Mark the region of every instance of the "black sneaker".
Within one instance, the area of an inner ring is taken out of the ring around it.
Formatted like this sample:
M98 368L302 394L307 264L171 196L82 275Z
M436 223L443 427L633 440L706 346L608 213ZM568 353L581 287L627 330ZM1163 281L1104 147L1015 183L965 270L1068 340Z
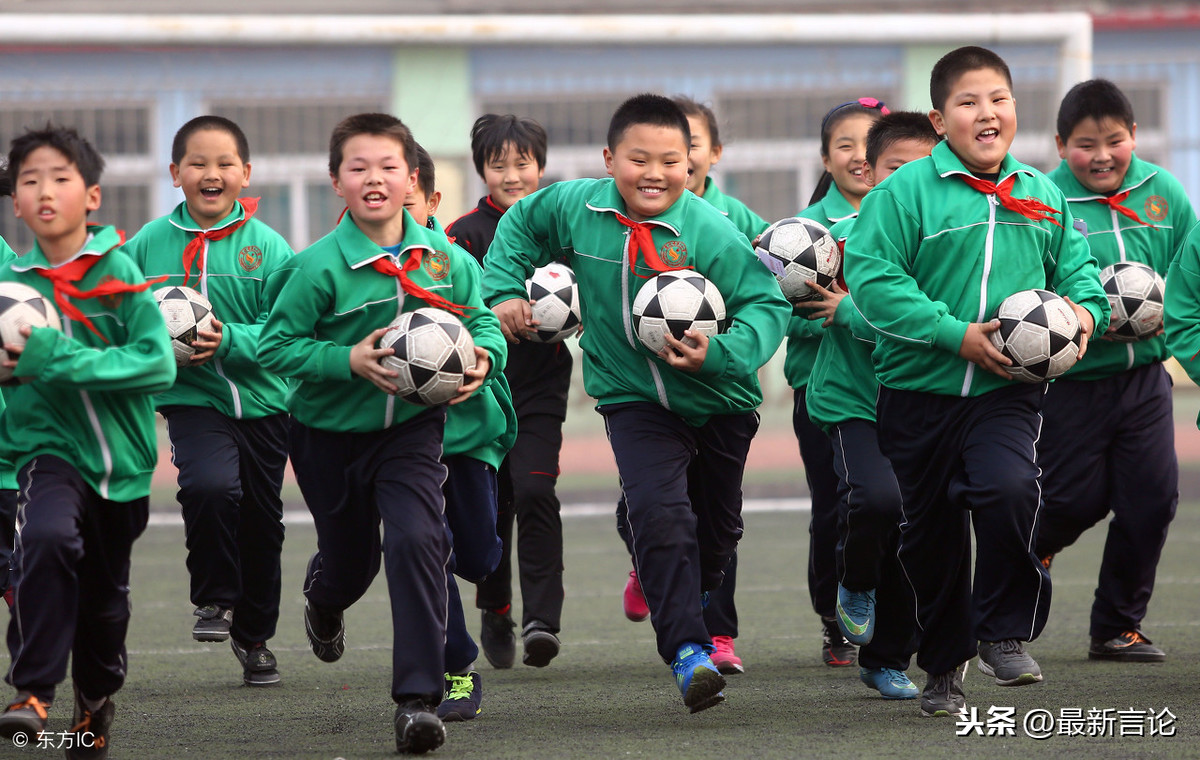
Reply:
M442 722L433 711L431 707L420 700L412 700L397 705L394 721L397 751L401 753L423 754L441 746L445 740L445 729Z
M1111 639L1092 638L1088 655L1089 659L1131 662L1163 662L1166 658L1165 652L1157 647L1137 629L1124 632Z
M197 607L192 614L198 618L193 627L192 634L194 640L202 642L223 642L229 639L233 613L231 609L220 608L216 605L210 604Z
M342 612L320 608L306 600L304 611L304 618L306 634L314 654L322 661L332 663L340 659L344 653L345 645L345 630Z
M496 669L508 669L513 666L515 659L515 635L513 631L515 624L512 618L511 609L503 614L490 610L482 610L482 624L480 644L489 663Z
M560 641L556 635L545 628L544 624L539 621L533 621L523 629L523 664L534 667L545 667L557 656L560 650Z
M963 718L966 714L965 696L962 685L967 663L947 673L929 675L920 699L921 716L926 717L946 717Z
M106 697L100 707L90 711L84 704L81 693L75 688L73 724L69 732L72 736L65 742L65 755L68 760L98 760L108 757L109 735L115 711L115 707L111 697Z
M0 714L0 737L11 739L21 734L27 742L37 746L37 737L45 730L47 721L47 712L51 705L49 702L43 702L29 692L18 692L15 698Z
M278 670L276 658L263 642L244 644L231 637L231 648L243 668L245 686L265 686L277 684L281 681Z
M981 673L995 678L997 684L1003 686L1016 686L1032 684L1044 680L1038 663L1025 651L1022 641L1015 639L1006 639L998 642L979 642L978 650L979 654L978 668Z
M825 664L831 667L843 667L855 665L857 654L856 647L846 640L839 627L836 619L822 617L823 631L822 657Z
M480 673L472 671L466 674L445 674L445 695L437 710L437 717L446 722L472 720L481 712L482 689Z

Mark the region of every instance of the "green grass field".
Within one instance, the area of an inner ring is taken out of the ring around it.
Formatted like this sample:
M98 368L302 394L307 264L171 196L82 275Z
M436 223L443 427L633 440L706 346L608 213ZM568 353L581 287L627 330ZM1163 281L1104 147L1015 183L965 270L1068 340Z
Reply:
M857 681L857 669L832 669L821 665L819 627L808 601L803 572L807 549L807 512L748 513L739 569L740 653L748 666L746 674L730 678L726 703L693 717L683 707L667 667L657 660L649 623L633 624L623 618L619 600L629 562L607 516L565 519L567 571L562 654L549 668L496 671L481 661L485 692L482 716L470 723L449 724L447 744L432 757L463 758L789 758L793 757L888 758L1059 756L1087 754L1090 759L1200 756L1200 503L1181 506L1165 551L1145 631L1170 654L1163 665L1110 665L1086 660L1088 615L1103 532L1096 528L1054 562L1054 599L1050 624L1032 649L1047 675L1044 684L1002 689L971 668L965 683L969 706L1014 706L1018 720L1015 737L956 737L953 721L922 719L915 702L885 702ZM134 616L128 638L130 676L120 694L112 745L113 758L374 758L394 755L389 694L391 631L383 578L346 614L349 647L343 660L331 665L316 660L307 647L301 620L303 564L316 544L311 526L291 525L285 543L283 608L279 633L272 642L284 681L277 688L253 689L242 686L240 668L226 645L193 643L181 526L151 527L135 547L133 581ZM1175 737L1057 736L1039 742L1024 735L1019 719L1032 709L1068 709L1169 709L1177 717ZM70 686L64 683L50 722L52 732L68 728ZM5 748L0 756L44 757L49 750Z

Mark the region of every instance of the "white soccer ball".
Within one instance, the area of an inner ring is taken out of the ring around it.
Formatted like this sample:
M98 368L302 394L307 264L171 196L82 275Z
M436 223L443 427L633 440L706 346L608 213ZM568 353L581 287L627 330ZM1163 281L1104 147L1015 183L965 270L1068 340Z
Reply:
M840 247L823 225L805 218L788 217L773 224L762 233L755 250L758 257L776 277L785 297L793 304L815 298L817 294L805 283L810 279L826 289L831 287L840 271L842 258Z
M1074 365L1081 347L1081 327L1077 316L1069 304L1056 294L1039 288L1014 293L1001 303L996 315L1000 322L1000 329L988 334L996 348L1014 363L1006 369L1015 380L1032 383L1038 383L1060 376Z
M15 282L2 282L0 286L0 344L10 345L23 347L28 339L19 332L22 327L49 327L61 331L61 320L52 302L31 286ZM13 371L0 365L0 384L14 384ZM11 355L0 345L0 357L6 361L18 357Z
M580 303L576 279L572 269L561 262L553 262L536 270L526 284L530 300L535 302L532 306L532 318L539 323L530 340L541 343L553 343L560 342L577 333L581 320Z
M666 345L665 335L669 333L677 339L692 347L696 345L695 341L684 336L684 331L689 329L698 331L710 337L724 331L726 326L726 310L723 298L713 283L693 270L674 270L662 273L648 280L637 293L632 308L634 330L640 342L657 355Z
M1151 336L1162 327L1165 284L1161 276L1151 267L1143 263L1126 261L1115 263L1103 269L1100 274L1100 279L1111 306L1110 327L1116 330L1108 334L1112 339L1123 342L1135 342Z
M196 350L191 344L197 339L199 330L212 331L212 305L206 297L194 289L184 286L167 286L155 290L153 295L163 316L170 337L177 367L187 367Z
M459 319L447 311L424 307L400 315L389 324L389 329L379 341L379 348L392 348L395 353L379 360L385 368L398 372L399 376L391 381L399 388L396 395L408 402L423 406L437 406L453 399L464 382L465 371L474 368L476 363L475 345L469 332Z

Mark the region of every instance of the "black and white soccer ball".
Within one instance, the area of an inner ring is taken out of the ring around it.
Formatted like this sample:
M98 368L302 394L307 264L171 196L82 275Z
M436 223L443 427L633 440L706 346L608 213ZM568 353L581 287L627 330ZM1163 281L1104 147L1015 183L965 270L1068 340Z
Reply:
M636 294L632 308L634 331L641 343L657 355L666 345L665 336L668 332L677 339L692 347L696 345L695 341L684 336L684 331L691 329L711 337L726 330L726 308L723 298L711 281L693 270L671 270L650 278Z
M0 343L16 346L24 346L27 340L20 332L21 327L50 327L61 331L61 320L52 302L31 286L15 282L2 282L0 286ZM0 365L0 384L14 384L13 371ZM4 361L17 357L11 356L0 344L0 356Z
M823 225L805 218L787 217L771 225L760 236L755 251L760 260L775 274L785 297L793 304L812 299L817 295L805 282L811 280L824 288L831 288L841 268L842 255L838 244Z
M398 388L397 396L413 404L424 406L437 406L453 399L464 382L465 372L476 367L475 345L469 332L459 319L445 310L423 307L400 315L389 324L389 329L379 341L379 348L392 348L395 353L379 360L384 367L397 372L400 376L391 380Z
M1069 304L1057 294L1042 289L1032 289L1018 292L1006 298L1000 305L996 315L1000 322L1000 329L989 334L992 344L1014 363L1006 369L1015 380L1032 383L1038 383L1061 376L1075 364L1081 347L1081 326L1077 316Z
M1151 336L1162 327L1163 317L1165 282L1152 267L1140 262L1125 261L1112 264L1101 271L1100 279L1111 306L1110 329L1109 336L1114 340L1122 342L1135 342Z
M191 344L197 339L199 330L211 331L213 317L211 304L206 297L194 289L184 286L168 286L155 290L153 294L166 324L175 358L178 367L187 367L196 350Z
M553 262L536 270L526 284L530 300L534 302L532 306L532 319L540 324L530 336L531 341L542 343L555 343L560 342L577 333L581 321L580 302L575 275L571 267L559 262Z

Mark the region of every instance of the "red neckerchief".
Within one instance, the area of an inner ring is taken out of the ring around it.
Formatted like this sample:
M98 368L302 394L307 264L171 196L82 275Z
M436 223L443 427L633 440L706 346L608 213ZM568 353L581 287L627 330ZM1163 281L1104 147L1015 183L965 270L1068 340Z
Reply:
M1109 197L1100 197L1095 200L1109 207L1119 213L1145 226L1154 228L1154 225L1142 220L1133 210L1121 204L1129 195L1131 191L1126 191Z
M398 267L387 258L379 258L370 263L373 268L381 273L398 278L402 289L405 293L414 296L423 300L431 306L451 312L461 317L465 316L464 310L476 308L471 306L465 306L454 304L446 299L423 288L412 281L407 273L421 265L422 249L411 250L408 257L404 262L402 267Z
M982 193L997 196L1001 205L1033 221L1048 220L1058 226L1063 226L1049 214L1057 214L1061 215L1061 211L1048 206L1036 198L1030 197L1019 199L1013 197L1011 193L1016 177L1014 173L998 185L990 181L982 179L966 174L957 174L969 186Z
M635 270L639 251L647 265L652 269L658 272L672 271L673 268L664 263L658 254L654 244L651 232L652 226L643 222L635 222L620 213L615 213L617 220L623 225L631 229L630 264L631 272L638 276L643 277Z
M150 287L167 279L166 275L135 285L116 280L104 282L87 291L80 290L76 285L96 263L100 261L103 255L86 254L53 269L37 269L38 274L52 282L55 302L65 315L71 319L82 324L106 343L110 342L96 328L92 322L67 297L81 300L123 293L144 291Z
M232 234L250 220L256 212L260 198L245 198L238 201L244 210L244 215L241 220L217 230L202 230L194 233L194 237L185 247L182 260L185 277L182 285L186 286L190 277L190 272L194 261L199 256L199 270L203 272L205 264L203 257L203 244L205 240L210 241L220 240Z

